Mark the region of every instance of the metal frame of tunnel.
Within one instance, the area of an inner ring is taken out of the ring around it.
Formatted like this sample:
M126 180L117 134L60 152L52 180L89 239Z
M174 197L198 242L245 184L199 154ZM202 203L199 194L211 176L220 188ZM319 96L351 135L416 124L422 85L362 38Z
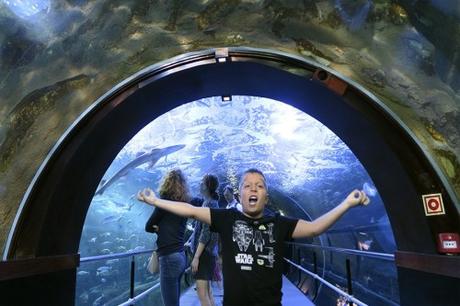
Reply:
M244 48L221 48L186 54L146 68L118 85L92 105L65 133L44 161L28 189L24 197L10 233L3 260L62 255L75 255L78 251L81 233L89 205L102 176L120 150L144 126L159 116L180 105L210 96L240 95L267 97L290 104L320 121L342 139L359 159L373 180L386 207L399 252L410 254L436 254L436 235L441 232L459 232L460 226L458 200L445 178L427 152L400 120L379 100L357 84L323 67L293 55L265 50ZM421 194L442 193L446 214L430 217L425 217ZM402 260L399 264L400 269L414 269Z

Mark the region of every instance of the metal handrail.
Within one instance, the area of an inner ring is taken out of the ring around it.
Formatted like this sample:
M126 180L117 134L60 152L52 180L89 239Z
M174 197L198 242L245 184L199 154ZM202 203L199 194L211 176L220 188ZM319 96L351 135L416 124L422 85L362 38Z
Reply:
M144 254L152 253L154 249L150 249L146 250L136 251L131 252L121 253L112 254L104 255L91 256L85 257L80 259L80 263L85 262L90 262L102 260L107 259L112 259L128 257L137 255Z
M117 305L120 306L128 306L133 305L137 302L141 300L147 296L150 292L156 289L160 286L160 283L157 283L150 288L144 291L138 295L132 298L130 298L125 302L121 304Z
M331 251L334 252L347 254L360 256L362 257L366 257L375 258L388 261L393 261L394 263L394 254L384 253L372 252L364 251L349 249L335 247L323 246L318 245L301 243L291 242L286 242L286 244L292 245L309 248L314 248L318 249Z
M389 261L394 261L394 255L392 254L372 252L363 251L332 247L301 243L290 242L286 242L286 244L309 248L313 248L335 252L366 257L376 258ZM321 277L316 274L311 272L289 260L284 258L287 262L320 281L327 286L345 297L347 301L351 301L361 306L366 306L368 305L358 300L351 295L331 284ZM147 249L149 250L144 250L122 253L103 255L85 257L80 259L80 263L85 262L90 262L109 259L124 258L138 255L151 253L155 249ZM132 305L138 301L142 300L149 293L159 287L159 283L158 283L136 296L128 299L127 301L118 306L125 306ZM184 273L186 273L191 269L188 267Z
M155 249L146 249L148 250L132 251L133 252L120 253L104 255L91 256L85 257L80 259L80 263L85 262L91 262L109 259L123 258L128 257L133 257L137 255L146 254L152 253ZM156 289L160 286L160 282L147 289L136 296L130 297L127 301L117 306L128 306L133 305L137 302L143 299L152 291ZM188 273L191 269L190 266L185 269L184 274Z
M337 293L345 297L346 301L348 302L352 302L358 305L359 306L368 306L368 305L361 301L344 291L338 288L324 279L318 275L309 271L301 266L293 262L286 258L284 258L285 261L306 273L315 279L319 280L321 282L328 287Z

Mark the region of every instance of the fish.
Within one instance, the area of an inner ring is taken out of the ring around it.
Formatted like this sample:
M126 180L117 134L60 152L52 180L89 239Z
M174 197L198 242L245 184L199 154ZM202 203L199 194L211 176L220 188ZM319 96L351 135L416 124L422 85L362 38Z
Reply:
M211 105L202 100L197 100L196 103L209 108L211 107Z
M377 189L372 185L366 182L363 185L363 189L362 189L369 197L373 197L377 195Z
M108 188L112 185L118 180L123 177L126 176L129 171L141 165L149 162L153 165L162 157L173 153L185 147L185 145L181 144L179 145L175 145L163 148L157 148L153 149L148 153L142 154L141 156L137 157L126 165L114 175L109 179L96 191L95 195L102 195L105 191Z
M102 249L100 252L101 255L106 255L111 254L111 253L110 249Z
M97 267L96 275L99 276L105 276L109 275L112 268L109 266L102 266L98 268Z
M79 297L81 301L83 304L87 304L89 298L89 294L87 292L83 292L85 293L82 293Z
M107 265L111 265L115 264L119 262L119 259L109 259L111 260L107 260L106 263Z
M137 246L133 249L130 249L129 252L135 252L145 250L145 246Z
M103 219L102 224L106 224L111 222L115 222L119 221L122 217L122 216L111 215L113 216L108 216Z
M95 300L92 305L95 306L99 306L104 304L105 298L104 294L103 294Z

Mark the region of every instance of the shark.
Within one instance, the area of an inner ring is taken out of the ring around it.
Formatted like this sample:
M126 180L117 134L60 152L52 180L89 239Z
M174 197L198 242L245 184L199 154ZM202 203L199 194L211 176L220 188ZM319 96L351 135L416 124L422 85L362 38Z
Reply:
M96 191L95 195L102 195L105 191L109 187L118 180L124 176L131 170L145 163L149 163L153 166L161 158L168 155L180 150L186 146L182 144L178 145L174 145L162 148L153 148L150 152L142 154L131 161L127 164L114 175L109 179L103 183L101 187Z

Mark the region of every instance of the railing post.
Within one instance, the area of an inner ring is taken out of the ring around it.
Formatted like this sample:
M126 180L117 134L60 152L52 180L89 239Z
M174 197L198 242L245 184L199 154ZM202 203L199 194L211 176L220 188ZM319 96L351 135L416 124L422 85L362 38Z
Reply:
M346 265L347 283L347 290L349 295L353 295L352 282L351 271L351 267L350 260L348 259L346 259ZM353 302L352 301L348 301L348 305L352 306L353 304Z
M316 252L313 252L313 265L314 273L317 274L317 257Z
M133 299L134 297L134 293L135 275L135 260L134 256L131 257L130 274L130 298ZM133 303L132 305L134 305Z
M301 265L302 265L301 257L300 252L301 252L300 248L296 247L297 251L298 264ZM298 280L297 287L299 288L301 281L302 276L301 271L300 269L296 269L298 270Z
M313 251L313 268L314 274L318 274L317 269L318 271L317 264L317 256L315 251ZM315 289L314 298L313 296L312 300L316 299L318 292L318 281L315 277L314 282Z

